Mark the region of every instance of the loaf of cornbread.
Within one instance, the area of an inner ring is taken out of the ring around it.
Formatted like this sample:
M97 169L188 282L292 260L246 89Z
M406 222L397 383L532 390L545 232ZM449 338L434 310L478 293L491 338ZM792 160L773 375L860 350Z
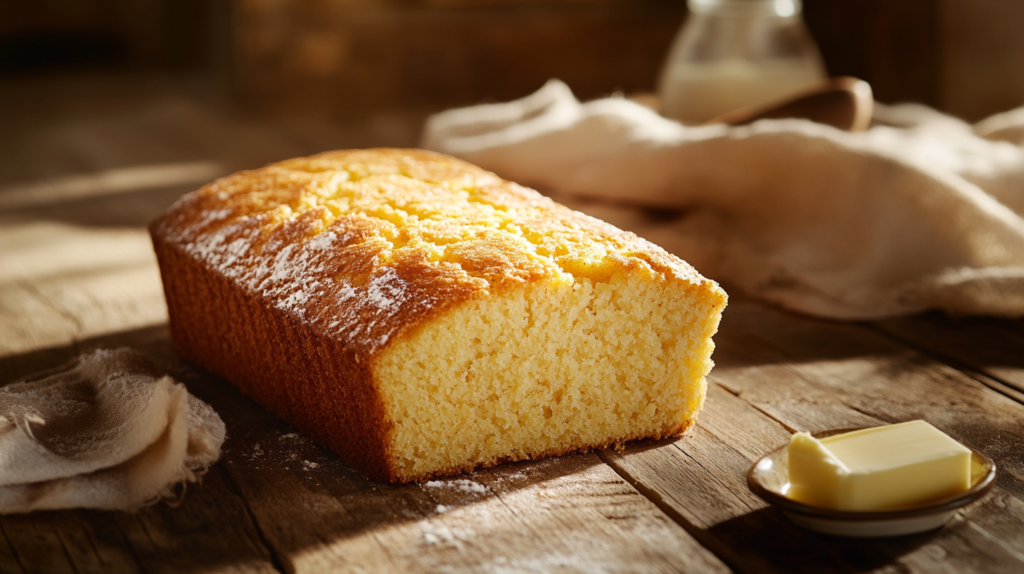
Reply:
M380 149L331 152L227 176L179 199L150 229L164 284L173 342L180 355L218 374L373 478L396 482L419 481L507 461L547 456L675 435L691 427L703 403L715 332L726 301L726 292L681 260L631 234L562 206L532 191L454 158L417 150Z

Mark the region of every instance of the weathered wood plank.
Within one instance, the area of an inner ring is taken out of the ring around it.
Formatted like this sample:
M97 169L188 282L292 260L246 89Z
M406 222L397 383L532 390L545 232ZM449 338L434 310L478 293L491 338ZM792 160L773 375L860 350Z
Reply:
M43 514L60 538L70 561L78 573L92 572L99 573L127 573L142 572L142 568L121 532L116 526L110 513L81 511L83 512L51 512Z
M160 280L155 262L121 267L94 272L75 273L36 282L32 285L36 294L64 316L70 318L76 326L71 338L78 340L127 329L133 329L166 322L166 312Z
M12 355L42 348L64 344L78 328L75 322L55 309L42 297L37 294L31 284L11 282L0 284L0 357Z
M14 551L1 525L0 527L0 574L23 574L26 572L20 562L19 558Z
M1001 383L996 389L1024 403L1024 328L1020 322L987 318L950 318L933 315L898 318L874 322L874 326L893 337L956 367L973 371Z
M710 380L717 383L734 394L743 393L742 398L791 430L815 430L878 425L884 422L875 417L852 409L833 399L831 394L815 385L792 370L784 357L760 340L743 333L727 333L730 340L727 344L719 336L719 346L714 357L719 367L711 373ZM771 381L781 381L785 384L765 384Z
M122 573L139 572L140 568L121 537L116 534L114 544L95 534L110 527L110 516L91 516L89 521L82 520L78 513L64 512L40 512L29 515L4 517L2 524L12 543L18 550L18 562L24 566L26 572L69 572Z
M55 574L74 573L74 568L62 545L59 535L42 515L35 514L16 516L6 516L0 519L0 526L16 557L19 565L26 572L43 572Z
M196 568L197 564L216 572L247 572L272 573L277 571L271 560L270 552L264 545L243 501L228 485L222 467L218 464L203 478L203 482L188 489L181 505L174 507L164 504L143 509L134 515L137 527L126 520L120 521L145 572L158 573L162 572L173 573Z
M158 272L147 234L141 229L100 229L40 221L4 225L0 241L0 320L0 356L48 346L56 346L103 333L165 322L166 314Z

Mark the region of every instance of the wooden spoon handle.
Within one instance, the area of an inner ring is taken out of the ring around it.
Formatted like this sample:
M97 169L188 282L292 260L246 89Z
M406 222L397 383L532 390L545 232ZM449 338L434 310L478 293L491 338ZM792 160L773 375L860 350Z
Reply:
M719 116L706 123L713 124L723 123L733 125L744 125L760 119L769 118L801 118L829 125L844 130L853 132L866 130L870 123L874 101L872 91L868 83L856 78L843 76L827 79L783 99L763 105L736 109Z

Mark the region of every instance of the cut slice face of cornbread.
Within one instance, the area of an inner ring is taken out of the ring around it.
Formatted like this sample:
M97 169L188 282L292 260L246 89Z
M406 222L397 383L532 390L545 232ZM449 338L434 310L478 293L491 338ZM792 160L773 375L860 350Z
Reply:
M375 478L400 482L425 479L501 462L591 449L640 438L674 436L692 425L703 402L715 331L726 302L725 292L684 262L636 236L559 205L534 192L453 158L416 150L354 150L291 160L224 178L184 197L150 227L164 282L174 343L181 355L217 373Z

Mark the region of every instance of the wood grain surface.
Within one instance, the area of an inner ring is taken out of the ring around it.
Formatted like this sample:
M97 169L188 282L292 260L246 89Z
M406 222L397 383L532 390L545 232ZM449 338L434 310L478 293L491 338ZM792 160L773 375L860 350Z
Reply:
M185 181L197 164L235 169L329 147L333 136L312 130L300 138L290 126L240 123L186 99L166 108L167 93L142 91L123 106L102 105L77 119L18 133L42 147L0 165L0 254L0 385L58 364L90 348L130 346L147 355L216 409L229 428L223 457L198 484L189 487L179 505L157 504L134 514L79 510L0 516L0 572L725 572L1024 572L1024 325L1019 321L956 319L928 315L868 323L827 322L789 314L734 295L719 333L707 404L694 429L681 439L632 443L624 449L511 464L426 484L394 486L369 481L224 382L177 357L169 344L160 279L143 225L193 185ZM922 418L996 460L1000 476L992 495L962 510L940 531L889 539L844 539L803 532L748 491L744 477L753 460L786 442L792 432L887 423ZM405 127L385 134L331 132L345 143L412 145L416 128ZM189 169L142 172L143 185L124 184L125 170L140 165L193 166Z

